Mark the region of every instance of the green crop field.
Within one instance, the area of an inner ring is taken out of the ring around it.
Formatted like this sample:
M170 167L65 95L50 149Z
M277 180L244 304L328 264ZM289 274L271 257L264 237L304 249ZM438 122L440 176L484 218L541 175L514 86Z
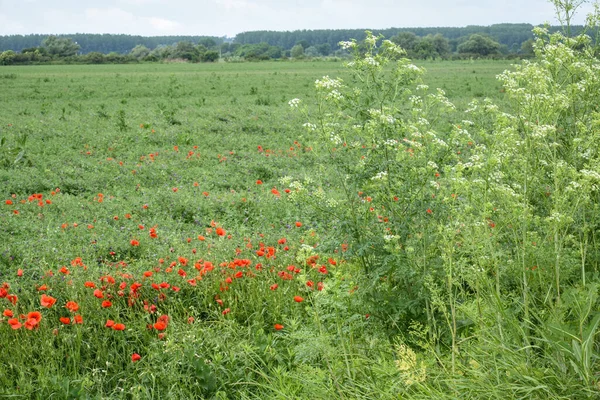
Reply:
M347 86L362 84L339 62L290 62L2 67L0 71L0 266L0 398L212 398L223 399L438 398L444 394L453 398L564 398L570 383L550 388L544 377L553 365L533 362L537 348L521 356L519 349L530 345L515 339L504 350L524 364L507 365L507 360L489 356L496 343L475 344L476 326L489 332L502 315L484 308L506 296L510 298L502 312L520 317L525 312L517 305L521 271L504 270L506 287L499 288L493 268L509 268L524 261L517 254L501 266L485 257L502 257L521 241L511 230L520 218L508 211L509 201L456 191L436 195L431 186L443 185L451 169L427 170L453 154L476 163L475 151L505 149L492 146L492 125L481 116L460 117L471 101L489 99L505 111L509 105L497 75L514 68L509 61L417 62L427 71L420 82L410 82L398 100L397 116L397 129L385 139L412 143L397 159L385 161L382 171L368 164L358 170L359 157L345 165L339 161L353 145L361 159L369 158L378 143L339 141L335 147L324 147L319 136L304 125L325 115L339 121L322 127L333 131L350 118L322 109L315 81L325 76L340 77ZM443 230L457 221L451 204L442 198L472 203L489 213L469 226L496 227L503 244L492 251L491 232L472 230L473 242ZM418 83L442 89L457 109L438 113L428 129L406 99L419 92ZM418 158L419 140L409 134L430 129L453 145L463 140L457 152L431 151L417 169L407 166ZM472 262L487 270L479 281L464 271L455 281L432 265L452 265L453 259L465 271ZM375 188L376 177L391 176L394 168L424 182L421 190L405 179L397 187ZM532 304L552 292L530 271ZM585 242L582 235L563 242L577 250L564 255L571 265ZM468 123L481 124L468 141L454 136ZM529 249L528 263L551 264L540 251ZM364 186L350 185L347 175L365 170ZM470 164L459 171L452 182L471 176L478 167ZM500 334L519 338L520 328L507 322ZM528 242L546 240L533 232L538 220L525 230ZM458 243L453 253L427 236ZM576 377L573 384L593 388L598 371L584 383ZM301 99L301 108L290 107L290 99ZM499 160L481 168L501 169ZM395 234L402 238L396 247L389 245ZM586 226L594 225L595 217L588 216ZM371 115L387 112L383 105ZM462 254L471 248L477 256ZM393 271L410 264L401 274Z

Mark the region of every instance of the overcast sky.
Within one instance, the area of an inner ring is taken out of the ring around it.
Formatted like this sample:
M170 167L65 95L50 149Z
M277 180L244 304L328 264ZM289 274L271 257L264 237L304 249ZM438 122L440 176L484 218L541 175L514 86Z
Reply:
M40 33L44 34L77 33L119 33L149 36L160 35L190 35L233 36L239 32L257 30L337 29L345 28L369 29L380 29L394 27L418 27L488 25L506 22L539 24L547 21L553 24L558 24L551 4L545 0L301 0L107 0L100 1L86 0L0 0L0 35ZM573 22L582 25L586 13L592 9L591 5L584 5Z

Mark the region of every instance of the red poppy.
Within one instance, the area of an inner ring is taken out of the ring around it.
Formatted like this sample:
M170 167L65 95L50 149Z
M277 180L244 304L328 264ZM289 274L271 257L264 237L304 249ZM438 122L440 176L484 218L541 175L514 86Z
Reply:
M260 180L257 180L256 183L257 185L261 185L264 183Z
M11 327L11 329L16 330L20 328L21 328L22 325L21 324L17 318L12 318L7 321L8 323Z
M14 315L12 311L8 309L5 309L3 312L3 314L5 317L12 318Z
M103 293L100 289L98 289L94 290L94 293L93 293L95 297L100 298L98 299L104 298L104 294Z
M23 275L23 271L22 269L18 269L17 274L18 277L21 277Z
M219 227L220 228L216 228L216 234L219 236L225 236L226 232L223 228Z
M41 319L42 318L41 313L37 312L29 312L26 318L25 327L25 328L29 330L33 330L34 328L38 326Z
M58 320L61 320L59 321L65 325L69 325L71 322L70 318L68 317L62 317Z
M72 312L76 312L79 308L79 306L76 302L72 301L68 301L65 306L68 310Z
M74 318L74 323L77 324L83 324L83 317L80 315L75 315Z
M141 356L137 353L133 353L131 357L132 362L136 362L140 360L141 358Z
M42 307L50 308L55 304L56 300L56 299L50 296L45 295L47 294L42 294L40 301Z
M116 324L115 323L113 320L107 320L106 324L105 322L105 327L111 328L112 327Z
M110 308L112 306L112 302L108 300L104 300L101 305L103 309L104 308Z
M156 330L162 331L166 329L167 328L167 324L166 323L162 321L158 321L153 325Z
M296 227L301 227L302 225L302 223L298 221L295 223Z
M283 329L284 327L283 325L279 324L275 324L274 327L275 330L279 331Z
M85 287L91 288L95 288L96 286L93 282L89 281L86 281L84 284Z
M112 325L112 329L115 330L121 331L125 330L125 325L121 323L114 323L116 324Z
M138 240L134 239L133 238L130 242L131 245L134 246L139 246L139 244L140 244Z
M231 309L229 308L227 308L223 310L222 313L224 315L226 315L231 312Z
M304 298L300 296L295 296L294 299L294 301L299 303L304 301Z

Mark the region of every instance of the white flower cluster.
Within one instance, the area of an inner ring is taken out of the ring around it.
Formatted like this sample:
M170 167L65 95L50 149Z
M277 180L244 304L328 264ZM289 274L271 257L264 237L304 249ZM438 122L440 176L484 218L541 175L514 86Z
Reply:
M289 106L293 108L297 108L301 102L301 100L297 98L294 98L288 102Z
M308 130L315 131L317 128L318 127L314 124L309 122L303 124L303 127L307 128Z
M330 100L334 100L339 101L343 99L344 97L339 91L334 89L335 90L331 90L326 96L325 99Z
M357 43L354 41L341 41L337 44L344 50L353 49L357 47Z
M391 242L393 240L398 240L400 237L397 235L384 235L383 237L386 242Z
M372 57L369 56L364 58L364 63L368 65L374 66L378 66L380 65L379 62Z
M335 132L331 132L330 135L330 139L334 144L339 145L343 143L343 139L337 134Z
M315 87L318 89L324 89L331 90L339 88L343 87L342 86L342 80L338 78L333 79L328 76L324 76L321 80L317 79L315 82Z
M381 171L371 178L371 180L382 180L387 179L387 175L388 175L387 171Z

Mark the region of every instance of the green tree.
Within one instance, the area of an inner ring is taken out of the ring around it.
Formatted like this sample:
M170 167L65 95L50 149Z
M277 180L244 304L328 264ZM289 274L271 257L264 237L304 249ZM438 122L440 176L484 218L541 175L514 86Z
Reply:
M414 48L419 42L420 38L412 32L401 32L396 35L390 38L392 42L398 45L405 50L410 54L413 52Z
M56 36L50 36L42 42L42 47L44 47L49 55L56 57L68 57L76 55L80 49L80 45L75 42L69 38L59 38Z
M11 65L14 61L16 56L15 52L11 50L8 50L1 53L0 54L0 65Z
M293 47L292 48L290 52L291 57L295 59L299 59L304 57L304 49L302 45L300 44L298 44Z
M492 38L477 34L473 34L466 41L459 45L457 49L459 53L465 53L478 54L484 56L495 54L499 54L501 47L500 43L496 42Z
M213 62L218 61L219 57L219 52L214 50L208 50L202 54L201 59L204 62Z
M525 55L533 55L534 53L533 43L534 43L533 39L529 39L521 44L520 53L520 54Z
M322 44L316 46L316 47L319 53L323 56L328 56L331 52L331 45L328 43L324 43Z
M129 54L139 60L144 58L150 54L150 49L143 45L136 45L130 52Z

